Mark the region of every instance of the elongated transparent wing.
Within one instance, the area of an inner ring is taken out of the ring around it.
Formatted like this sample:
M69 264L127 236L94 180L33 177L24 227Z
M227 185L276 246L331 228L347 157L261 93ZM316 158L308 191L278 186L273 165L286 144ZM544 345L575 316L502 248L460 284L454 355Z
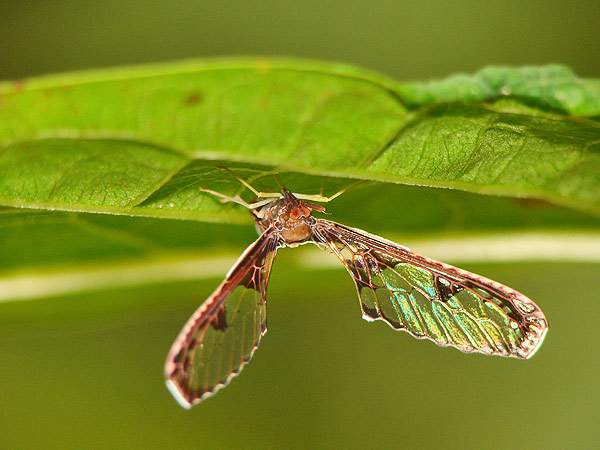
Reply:
M429 339L442 346L452 346L464 352L478 352L526 359L533 355L542 342L548 327L545 316L537 305L524 295L499 283L452 266L423 257L399 245L363 231L325 220L317 220L313 232L313 240L332 251L343 263L355 281L360 299L363 317L368 320L383 320L396 330L406 330L415 337Z
M170 349L165 365L165 376L167 386L182 407L188 408L208 397L229 383L232 377L238 374L252 356L266 330L266 291L272 263L277 249L277 237L269 228L252 244L248 247L230 270L225 279L215 291L193 314L183 328Z

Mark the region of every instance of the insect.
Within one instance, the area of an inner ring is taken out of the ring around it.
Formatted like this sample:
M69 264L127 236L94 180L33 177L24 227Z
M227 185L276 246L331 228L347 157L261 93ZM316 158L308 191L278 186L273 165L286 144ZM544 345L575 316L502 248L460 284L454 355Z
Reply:
M189 408L215 393L227 384L250 360L266 330L266 293L272 264L278 249L312 243L334 254L346 268L356 285L363 318L369 321L382 320L396 330L403 330L420 339L429 339L442 346L450 346L465 352L474 352L526 359L532 356L540 346L548 329L547 320L538 306L524 295L502 284L458 268L418 255L407 248L367 232L313 216L312 212L324 212L326 208L306 200L325 202L337 197L341 192L329 198L294 194L282 187L281 193L261 193L234 174L245 185L260 199L252 204L211 191L204 191L247 207L253 216L259 236L243 253L218 287L192 315L172 345L165 364L166 385L182 407Z

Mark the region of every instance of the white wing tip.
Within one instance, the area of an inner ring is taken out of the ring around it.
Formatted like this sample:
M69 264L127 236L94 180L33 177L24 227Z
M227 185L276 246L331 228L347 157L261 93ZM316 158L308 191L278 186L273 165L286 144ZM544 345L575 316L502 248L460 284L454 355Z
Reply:
M192 404L184 398L177 386L172 380L168 379L165 383L167 388L178 403L182 407L188 410L192 408Z

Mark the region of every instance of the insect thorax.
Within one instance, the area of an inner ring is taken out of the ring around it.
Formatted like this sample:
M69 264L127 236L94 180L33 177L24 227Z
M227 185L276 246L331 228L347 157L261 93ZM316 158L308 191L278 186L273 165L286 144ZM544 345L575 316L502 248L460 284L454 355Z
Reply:
M258 233L261 234L269 228L273 227L284 245L295 246L311 239L312 235L312 230L315 220L311 215L311 210L305 203L297 199L290 193L286 192L283 198L275 200L271 203L264 206L257 211L252 211Z

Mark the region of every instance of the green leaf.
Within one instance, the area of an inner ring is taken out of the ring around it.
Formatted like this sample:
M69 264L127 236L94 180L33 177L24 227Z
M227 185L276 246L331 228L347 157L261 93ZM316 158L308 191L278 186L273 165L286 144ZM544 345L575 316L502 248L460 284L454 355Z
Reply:
M600 87L597 81L580 80L567 70L555 67L519 69L491 68L470 79L456 76L442 83L397 85L383 77L344 66L288 61L232 61L183 64L48 77L0 86L0 174L0 203L11 206L148 215L139 205L172 178L179 176L195 162L210 159L256 163L297 172L463 189L474 192L535 197L600 214L600 124L580 116L598 114ZM204 210L196 205L188 219L204 220ZM493 101L503 93L511 102ZM557 107L576 116L555 113Z
M600 115L600 80L588 80L579 78L568 68L557 64L539 67L531 66L518 68L498 67L487 67L474 75L458 74L442 80L425 83L404 83L398 89L404 101L413 107L436 103L465 102L478 102L510 97L516 98L520 101L544 108L554 109L564 114L587 117Z
M182 261L210 260L228 251L239 251L256 236L249 213L237 205L224 204L197 188L211 189L229 195L251 196L221 165L233 170L261 190L277 190L274 173L294 192L317 193L327 175L326 194L332 194L356 179L371 180L327 205L336 220L389 237L411 239L503 232L507 233L577 231L594 237L600 220L600 83L596 80L582 80L564 67L488 68L473 76L458 75L438 82L399 83L382 75L344 65L288 60L213 60L59 75L0 83L0 277L22 281L30 275L85 274L77 281L84 289L92 274L108 268L138 267L148 269L142 283ZM572 212L548 203L571 207ZM511 197L538 199L526 202Z

